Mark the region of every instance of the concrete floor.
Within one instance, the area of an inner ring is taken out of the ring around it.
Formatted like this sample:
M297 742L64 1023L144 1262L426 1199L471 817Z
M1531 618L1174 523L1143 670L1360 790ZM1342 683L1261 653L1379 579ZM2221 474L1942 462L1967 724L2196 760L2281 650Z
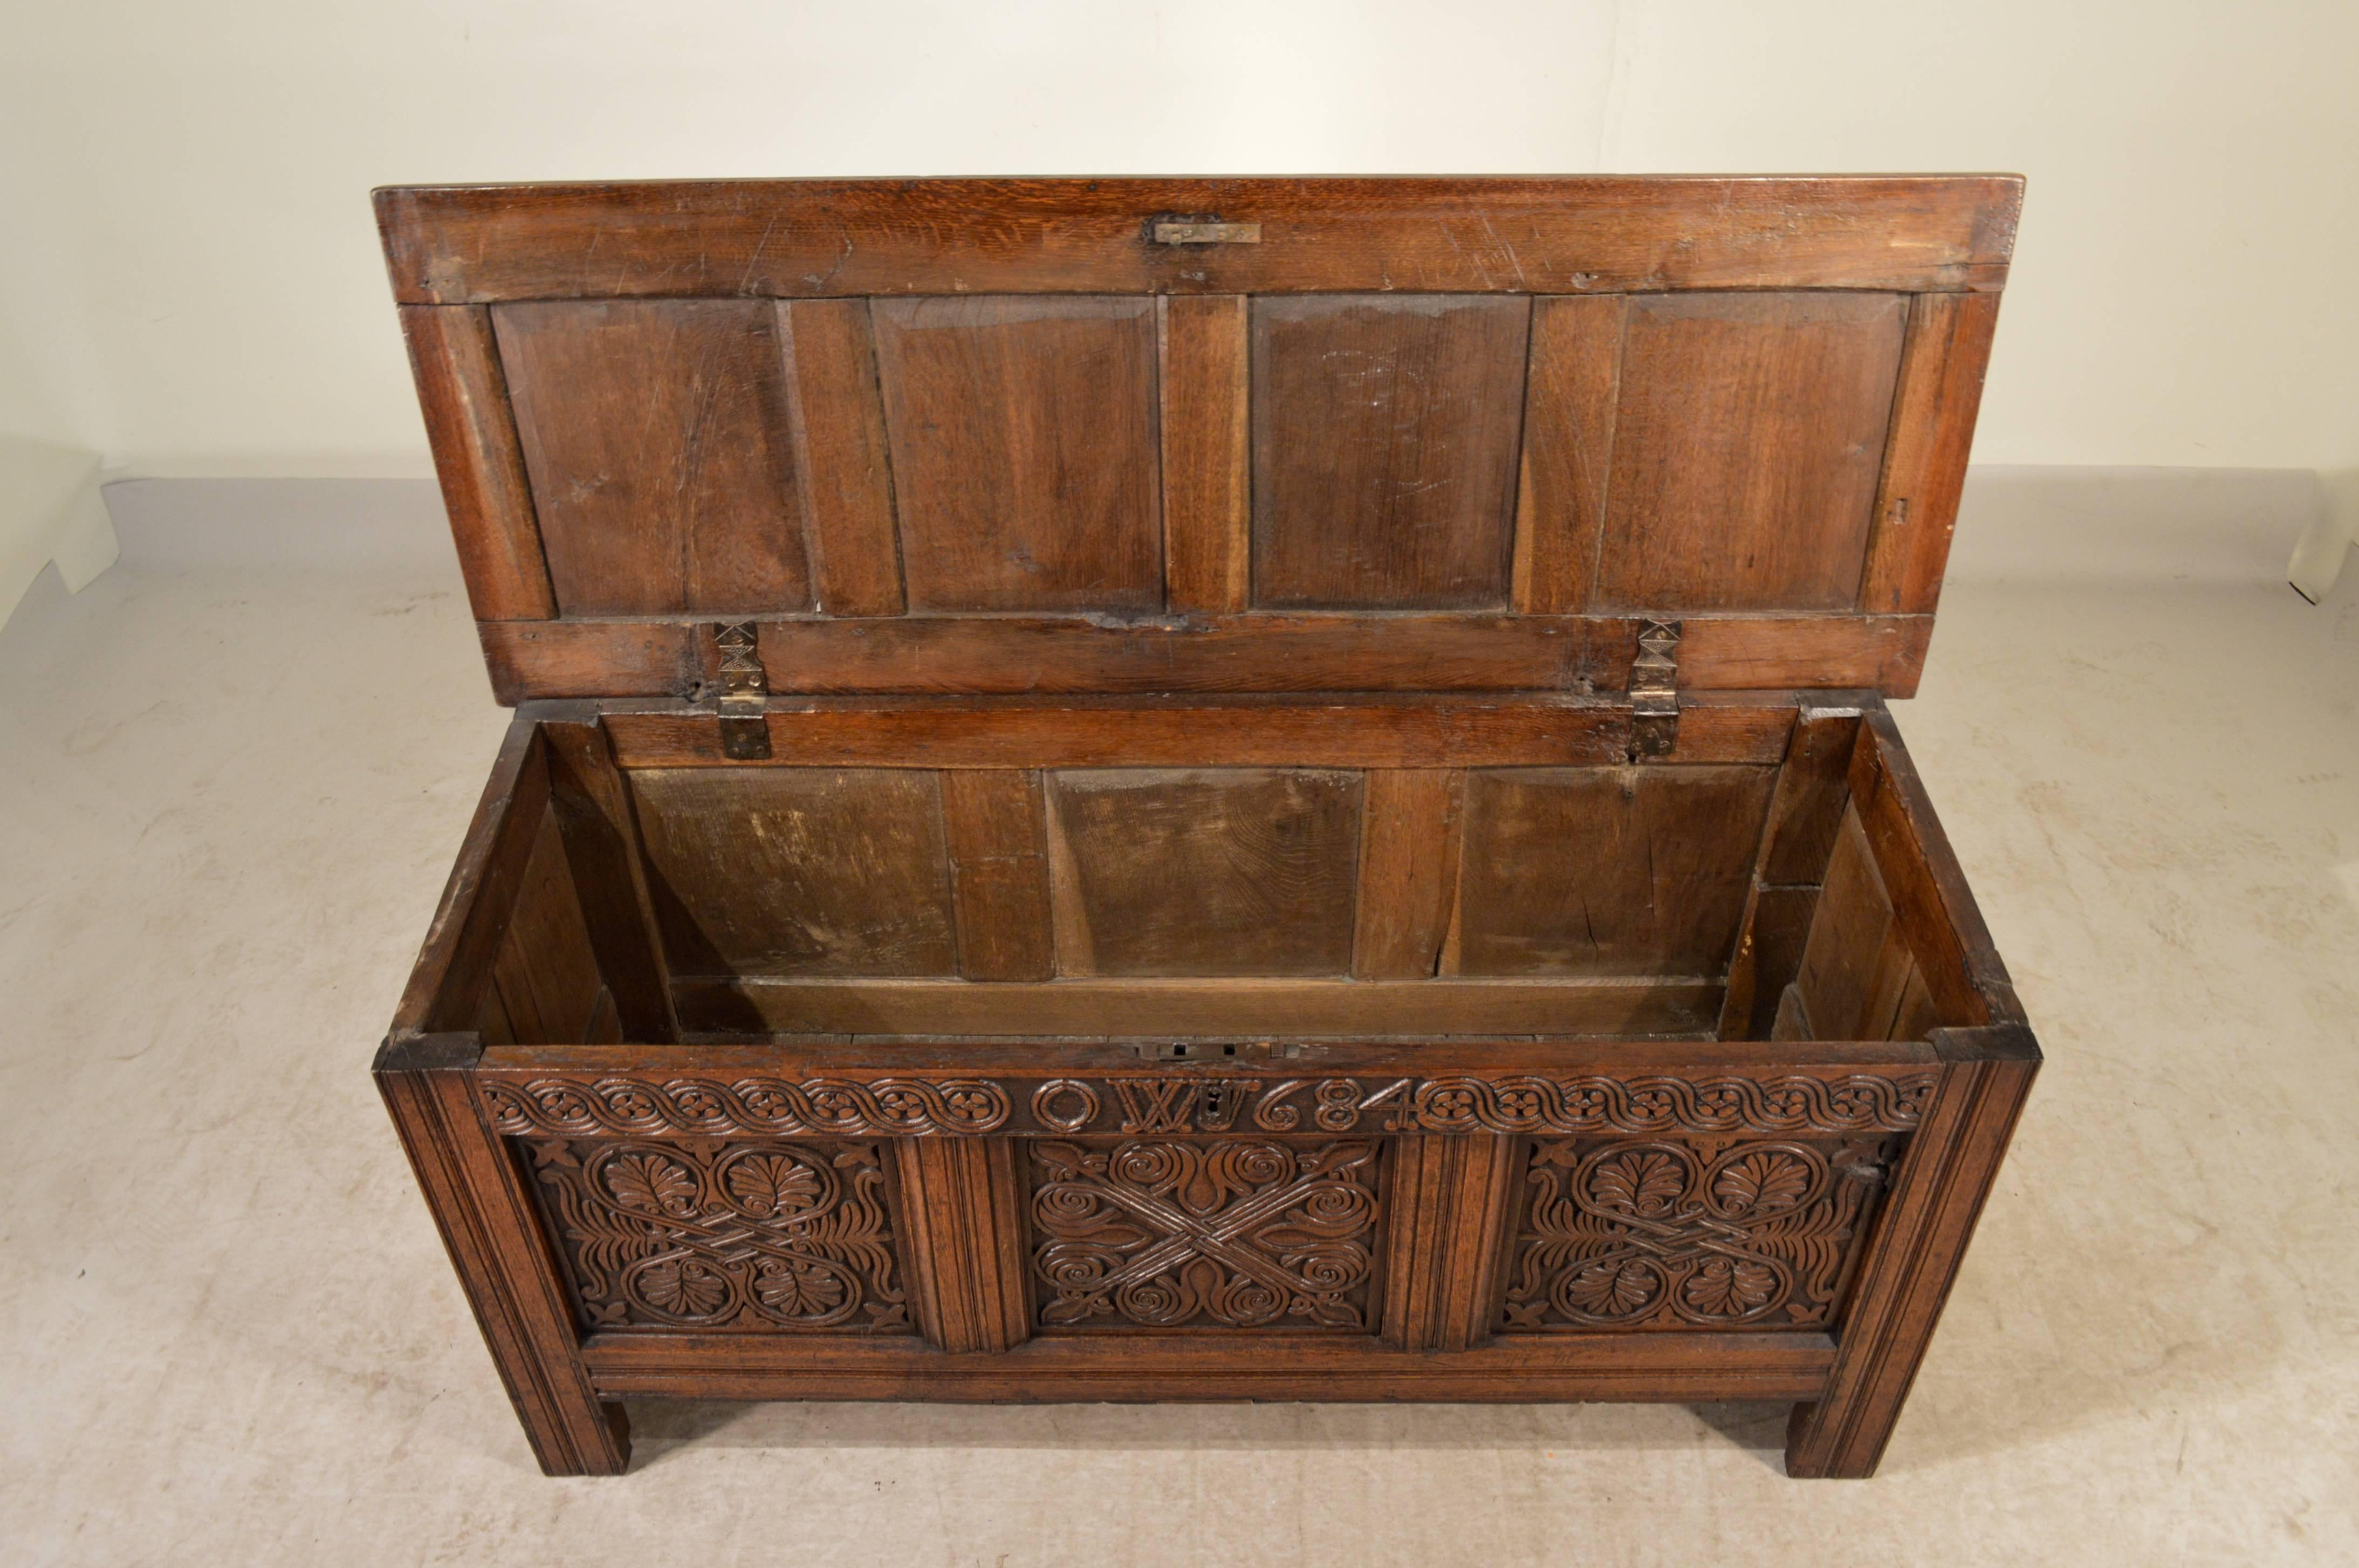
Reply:
M2011 492L2003 475L1978 482L1924 693L1899 716L2050 1058L1880 1479L1865 1484L1783 1480L1780 1408L1218 1408L639 1407L639 1468L625 1480L545 1481L533 1468L365 1074L501 731L427 487L130 487L114 492L126 561L72 600L47 579L0 636L0 1161L8 1201L0 1210L0 1557L9 1563L1259 1563L2321 1562L2359 1557L2359 583L2313 611L2274 579L2291 535L2243 529L2220 496L2143 503L2131 480L2060 497ZM2129 554L2100 547L2125 519L2146 529Z

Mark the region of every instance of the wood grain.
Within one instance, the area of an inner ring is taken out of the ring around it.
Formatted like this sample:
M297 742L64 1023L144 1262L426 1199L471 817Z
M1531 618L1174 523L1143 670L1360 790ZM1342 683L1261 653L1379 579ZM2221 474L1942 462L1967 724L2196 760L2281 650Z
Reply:
M1060 772L1051 774L1049 798L1060 973L1070 975L1340 975L1349 971L1361 796L1360 775L1338 772L1223 768Z
M2028 1028L2015 1023L1934 1032L1933 1044L1945 1061L1943 1081L1909 1145L1854 1287L1853 1303L1824 1394L1797 1406L1788 1427L1785 1464L1789 1476L1864 1477L1874 1474L1891 1435L2039 1066L2040 1054Z
M647 614L679 611L744 614L800 611L811 605L810 582L787 427L782 367L771 307L756 301L670 299L603 302L568 300L504 305L493 312L552 580L564 614Z
M1668 610L1832 610L1855 604L1904 334L1907 301L1896 295L1833 293L1735 293L1634 297L1627 308L1607 520L1595 583L1599 605Z
M939 615L854 623L815 619L761 621L761 652L773 693L1077 693L1430 691L1558 691L1587 682L1603 692L1625 688L1640 624L1634 618L1468 615L1254 615L1129 620ZM1931 618L1837 615L1689 617L1679 657L1682 691L1874 688L1897 697L1913 690L1930 633ZM506 703L578 697L689 697L702 675L712 638L709 622L603 619L597 622L484 622L478 627L497 697Z
M1005 1352L1024 1342L1029 1333L1021 1214L1012 1140L909 1139L890 1143L897 1201L896 1218L906 1253L913 1313L930 1345L947 1353Z
M1612 469L1626 301L1622 296L1535 299L1518 486L1514 566L1514 606L1522 612L1563 613L1587 609L1592 594Z
M1507 1246L1521 1158L1516 1139L1494 1136L1446 1137L1414 1136L1398 1139L1393 1151L1381 1334L1386 1344L1403 1349L1464 1351L1488 1342L1502 1287L1500 1270Z
M1567 294L1713 287L1927 289L1997 288L2004 281L2022 198L2019 177L1630 177L1462 178L1016 179L731 181L393 188L375 195L395 297L405 303L461 304L563 295L842 297L995 291L1209 293L1413 291ZM1175 212L1261 224L1258 244L1169 247L1152 243L1151 219Z
M755 979L680 982L678 1003L684 1029L709 1033L869 1037L1204 1037L1256 1040L1288 1036L1424 1039L1458 1036L1516 1036L1711 1039L1723 994L1716 982L1683 979L1392 981L1192 977L1175 979L1075 979L1039 984L906 979Z
M1816 907L1795 985L1812 1032L1832 1039L1880 1039L1889 1037L1904 995L1918 969L1916 956L1894 917L1892 904L1855 811L1846 812Z
M1683 975L1718 978L1725 972L1737 935L1775 772L1769 768L1702 766L1473 770L1467 775L1464 838L1453 955L1457 972L1468 975Z
M1031 769L944 772L940 785L955 902L960 975L970 980L1046 980L1055 972L1043 794L1040 774Z
M590 1039L592 1020L600 1006L603 984L554 811L543 810L493 971L493 983L514 1040L523 1044L564 1044Z
M875 300L872 306L897 502L908 602L914 610L1159 609L1163 593L1154 301L1146 298L999 297Z
M1781 769L1765 837L1759 880L1766 886L1815 885L1821 881L1850 795L1849 773L1861 723L1859 707L1810 704L1799 710Z
M1346 295L1261 298L1253 307L1254 603L1269 608L1436 609L1504 606L1507 596L1529 300L1514 297Z
M592 713L580 716L588 722L544 721L541 732L550 761L553 807L600 975L612 996L622 1036L645 1043L677 1039L677 1023L670 1011L668 972L646 877L643 852L628 794L614 763L608 734Z
M926 771L812 769L642 769L628 775L648 859L650 886L674 976L779 975L951 975L957 968L951 892L938 778Z
M400 317L440 484L474 615L479 621L549 619L557 613L534 504L488 308L404 306Z
M784 360L788 428L798 496L814 552L815 609L829 614L855 617L897 615L905 609L889 452L868 310L861 300L805 300L777 305L777 330Z
M1875 513L1875 523L1858 600L1864 610L1931 614L1937 605L1953 531L1997 318L1998 295L1924 294L1912 299L1897 398L1890 427Z
M1165 297L1158 301L1166 603L1173 611L1240 611L1249 603L1251 566L1248 300L1240 296Z
M1456 891L1464 773L1455 768L1380 768L1366 774L1352 973L1359 979L1410 979L1434 975Z
M474 1108L469 1071L481 1049L470 1036L430 1035L389 1040L375 1062L375 1078L497 1370L542 1471L548 1475L617 1475L628 1467L631 1431L621 1405L603 1400L579 1360L571 1306L561 1286L560 1268L545 1245L532 1205L507 1150L485 1130Z

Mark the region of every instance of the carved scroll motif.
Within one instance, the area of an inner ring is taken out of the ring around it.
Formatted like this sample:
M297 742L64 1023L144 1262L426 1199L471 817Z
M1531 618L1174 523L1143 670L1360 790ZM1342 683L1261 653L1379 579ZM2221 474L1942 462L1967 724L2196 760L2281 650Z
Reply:
M486 1076L479 1092L494 1129L507 1135L828 1135L842 1137L1010 1133L1158 1135L1196 1132L1321 1133L1792 1134L1800 1136L1910 1130L1919 1123L1937 1080L1930 1071L1893 1074L1579 1076L1499 1076L1275 1077L1180 1073L926 1080L897 1077L664 1079L590 1075Z
M1378 1145L1369 1142L1289 1143L1241 1138L1204 1142L1143 1141L1043 1141L1031 1145L1034 1272L1046 1287L1038 1314L1042 1327L1298 1326L1367 1332L1367 1287L1374 1267Z
M707 1146L628 1141L529 1142L536 1178L571 1278L584 1327L913 1332L896 1271L878 1152L873 1146L744 1142Z
M1832 1323L1869 1207L1881 1189L1891 1152L1880 1143L1738 1142L1714 1156L1712 1146L1667 1141L1582 1142L1547 1140L1532 1149L1525 1208L1500 1325L1503 1329L1810 1327Z

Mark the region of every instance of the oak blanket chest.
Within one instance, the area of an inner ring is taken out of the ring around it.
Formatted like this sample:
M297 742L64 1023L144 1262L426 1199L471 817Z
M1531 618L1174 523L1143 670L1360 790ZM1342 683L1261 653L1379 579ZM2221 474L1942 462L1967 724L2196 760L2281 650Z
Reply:
M1927 648L2022 190L2015 178L784 181L382 189L376 211L440 479L496 697L517 711L375 1073L528 1438L550 1474L623 1471L628 1399L1791 1400L1790 1474L1864 1476L1881 1455L2039 1062L2031 1033L1883 699L1914 691Z

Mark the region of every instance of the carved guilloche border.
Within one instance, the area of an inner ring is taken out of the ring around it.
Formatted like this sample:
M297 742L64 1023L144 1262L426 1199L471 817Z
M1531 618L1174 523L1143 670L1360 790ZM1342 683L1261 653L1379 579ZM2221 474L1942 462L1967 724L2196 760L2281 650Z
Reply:
M1918 1125L1938 1083L1935 1072L1808 1074L1782 1072L1647 1075L1258 1077L1167 1074L918 1078L900 1076L734 1079L497 1070L477 1074L480 1094L493 1129L506 1135L788 1134L844 1136L1230 1132L1429 1133L1764 1133L1908 1131Z

